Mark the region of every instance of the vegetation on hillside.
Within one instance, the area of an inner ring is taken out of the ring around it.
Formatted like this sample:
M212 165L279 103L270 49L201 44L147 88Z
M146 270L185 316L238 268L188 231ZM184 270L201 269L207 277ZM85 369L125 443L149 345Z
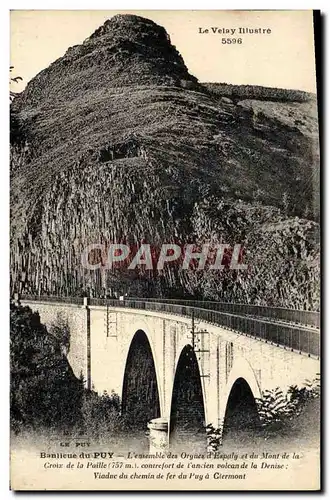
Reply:
M34 312L28 307L24 307L11 302L10 307L10 367L11 371L10 392L10 405L11 427L15 434L25 430L38 433L54 431L55 433L82 434L97 438L112 435L124 428L124 422L120 415L120 402L116 393L99 395L94 391L84 389L84 378L76 379L64 353L67 346L68 328L62 317L48 330L40 321L39 313Z
M71 368L61 350L60 342L48 333L46 327L40 323L39 314L32 312L30 308L17 305L10 303L10 358L11 380L10 394L11 400L11 425L17 431L21 426L34 427L50 427L57 425L63 428L73 425L79 418L79 409L81 405L82 389L81 385L74 375Z

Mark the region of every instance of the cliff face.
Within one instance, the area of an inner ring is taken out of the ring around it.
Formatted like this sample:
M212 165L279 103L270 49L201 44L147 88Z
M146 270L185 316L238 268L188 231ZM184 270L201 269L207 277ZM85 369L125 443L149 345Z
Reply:
M195 284L195 276L172 267L162 275L146 272L116 276L86 271L81 266L81 252L90 243L126 242L134 245L142 240L156 246L171 242L225 241L255 245L266 224L283 222L299 229L303 237L294 242L299 251L293 254L308 269L303 277L298 265L294 279L310 281L308 295L317 295L317 278L309 279L312 272L310 264L299 250L306 240L306 226L316 233L317 204L315 196L317 189L318 144L315 100L306 95L306 102L268 102L264 100L230 99L219 96L190 75L179 52L172 46L165 29L146 19L127 15L111 18L81 45L74 47L34 78L12 105L11 252L12 289L57 294L103 293L110 287L120 289L123 283L140 282L136 293L165 295L193 293L220 298L249 300L251 289L250 278L231 274L206 276ZM276 269L282 269L284 284L293 279L283 269L290 259L286 254L276 256ZM306 252L317 267L317 245L313 238ZM251 261L250 267L259 278L261 291L269 286ZM287 235L278 236L278 247L287 247ZM267 252L275 253L273 248L264 250L259 258L267 263ZM276 304L286 303L279 292L273 298ZM305 305L305 297L301 292L296 305ZM225 280L232 284L223 289ZM316 307L313 299L307 306Z

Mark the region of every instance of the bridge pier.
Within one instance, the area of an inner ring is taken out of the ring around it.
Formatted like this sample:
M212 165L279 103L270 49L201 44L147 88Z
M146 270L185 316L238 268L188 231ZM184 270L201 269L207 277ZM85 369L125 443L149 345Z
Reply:
M154 453L158 451L164 451L168 450L169 446L169 423L167 418L159 418L153 419L148 423L148 427L150 432L149 437L150 447L149 449L150 453Z

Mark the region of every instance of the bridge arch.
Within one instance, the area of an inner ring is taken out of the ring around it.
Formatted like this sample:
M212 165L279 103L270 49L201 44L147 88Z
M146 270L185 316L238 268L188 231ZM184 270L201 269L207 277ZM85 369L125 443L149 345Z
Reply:
M205 432L206 410L204 393L199 364L192 346L188 343L182 349L176 364L175 374L173 384L170 411L170 440L175 439L177 441L187 440L187 435L189 435L188 441L191 442L191 436L203 435L205 440Z
M151 343L147 335L144 330L138 329L133 336L130 342L125 364L122 387L122 414L128 416L133 427L142 429L146 429L148 421L161 416L161 402L160 397L161 393L158 381L155 358Z
M256 403L256 399L261 397L261 393L260 388L253 370L251 366L246 359L241 357L236 359L233 367L230 373L226 387L224 403L222 410L222 419L224 436L232 431L235 433L242 431L248 431L256 428L258 424L259 420Z

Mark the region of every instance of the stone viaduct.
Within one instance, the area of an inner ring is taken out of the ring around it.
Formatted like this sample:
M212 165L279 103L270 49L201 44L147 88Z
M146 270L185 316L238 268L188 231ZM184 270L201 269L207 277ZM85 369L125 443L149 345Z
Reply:
M82 299L52 301L26 298L21 303L38 311L42 322L48 326L57 321L59 315L67 319L70 328L71 342L68 358L76 376L83 374L87 387L95 389L98 393L115 391L121 398L123 410L135 411L134 405L145 411L143 418L149 420L158 418L166 432L173 426L173 422L184 418L183 414L222 429L228 411L235 411L235 406L245 413L251 402L261 397L263 391L279 387L285 391L292 385L303 386L306 379L313 379L320 370L319 361L319 332L317 328L300 327L280 321L280 342L266 332L269 324L274 325L274 321L263 318L254 320L251 333L251 316L242 316L239 330L219 324L214 316L195 314L193 308L171 307L164 308L154 303L123 301L109 301ZM303 346L291 342L296 337L303 338L305 329L308 333L308 342L302 342ZM180 399L186 403L180 406ZM228 323L230 315L225 316Z

